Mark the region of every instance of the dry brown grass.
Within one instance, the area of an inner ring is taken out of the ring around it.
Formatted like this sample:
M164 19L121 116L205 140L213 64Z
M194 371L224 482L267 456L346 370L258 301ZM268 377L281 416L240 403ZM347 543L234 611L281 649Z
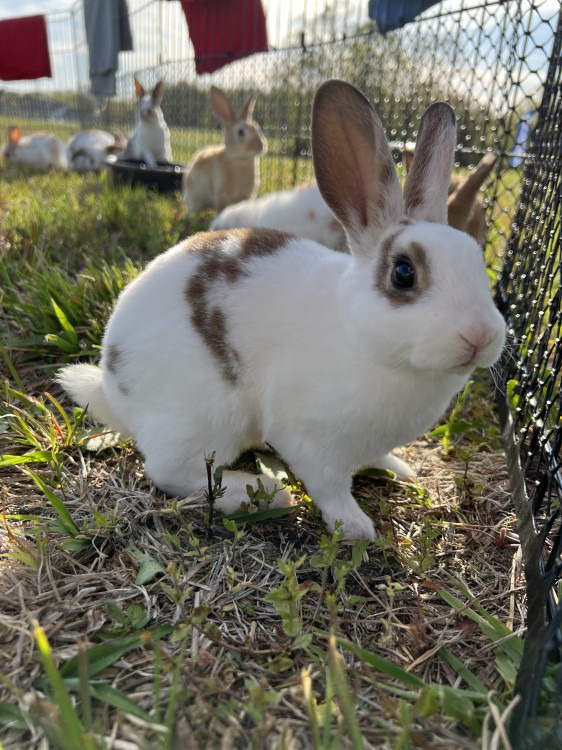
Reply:
M465 611L456 611L442 598L445 591L470 604L461 591L467 589L484 610L520 635L524 627L523 580L504 455L486 447L487 436L470 435L445 454L436 439L423 439L404 449L403 455L418 472L417 488L388 480L360 477L355 480L354 493L375 520L381 541L368 547L336 594L341 563L350 560L351 545L341 542L333 565L317 566L323 528L317 512L309 506L283 518L228 531L218 518L209 537L202 499L173 500L156 491L145 478L139 455L128 445L94 454L68 447L62 454L59 495L89 544L82 551L65 551L69 536L53 528L57 515L22 467L4 468L1 481L6 510L36 516L39 522L5 518L0 537L0 701L17 704L29 722L29 731L0 729L4 748L46 748L45 727L55 722L32 629L35 620L43 627L58 665L112 635L143 633L142 644L114 660L100 675L152 716L150 722L94 700L91 729L112 748L286 748L314 748L314 724L322 728L322 706L328 683L343 679L329 658L328 633L358 645L431 684L469 688L443 655L449 651L489 690L506 697L509 686L495 659L497 646ZM336 649L344 660L353 709L365 748L475 748L485 708L476 713L474 730L438 708L426 715L416 689L409 688L345 649ZM271 591L287 589L289 577L279 569L278 561L303 561L295 571L297 598L295 606L296 637L287 635L278 611L266 598ZM330 735L335 745L315 742L318 747L354 747L340 693L330 701ZM161 573L138 582L142 553L160 566ZM0 434L0 453L18 452L9 431ZM29 390L39 394L48 382L38 369ZM483 743L490 747L496 724L490 713ZM168 627L158 639L145 634L160 626ZM39 466L38 473L56 483L55 474ZM494 419L480 394L478 408ZM116 607L124 613L125 625L115 622ZM94 509L105 519L105 526L94 519Z

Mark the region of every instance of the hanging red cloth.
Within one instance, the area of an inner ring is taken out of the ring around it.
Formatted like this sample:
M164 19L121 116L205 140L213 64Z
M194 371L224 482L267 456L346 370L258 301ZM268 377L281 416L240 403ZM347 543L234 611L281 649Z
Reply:
M49 55L45 16L37 15L0 21L0 79L5 81L35 79L42 77L52 77L51 67Z
M234 61L248 56L256 52L268 50L265 14L260 0L180 0L186 17L190 37L194 47L196 70L197 74L210 73Z

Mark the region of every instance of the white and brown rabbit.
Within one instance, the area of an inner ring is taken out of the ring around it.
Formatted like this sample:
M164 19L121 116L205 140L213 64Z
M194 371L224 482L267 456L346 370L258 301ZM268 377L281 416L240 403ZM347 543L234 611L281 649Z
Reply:
M128 141L123 158L141 161L151 168L156 167L158 162L172 163L172 154L170 142L170 133L162 112L161 105L164 89L163 81L158 82L150 93L146 91L136 76L134 76L134 83L136 92L139 99L139 110L136 128Z
M210 94L213 112L222 121L225 144L207 147L196 153L190 166L183 177L183 196L192 214L208 208L220 211L227 206L254 196L257 192L259 185L259 157L266 152L267 146L265 138L258 124L251 119L255 103L255 96L250 96L237 113L225 93L216 86L212 86Z
M65 146L61 139L52 134L42 132L28 136L22 136L22 131L20 127L14 125L7 128L7 141L3 149L3 156L6 162L17 162L27 164L39 170L47 170L51 169L59 171L67 170L67 160Z
M312 148L317 182L326 202L345 228L351 253L337 253L311 241L266 228L198 233L158 257L122 292L106 328L100 365L77 364L64 367L57 379L80 405L87 406L98 420L134 438L144 456L147 473L164 492L184 497L206 487L205 456L215 450L217 463L228 466L246 449L265 443L271 444L299 476L331 530L339 518L347 538L375 538L373 522L350 494L352 474L361 467L378 466L408 477L412 470L390 451L424 433L442 414L475 368L493 366L502 351L506 326L493 301L481 249L471 236L447 226L447 197L455 144L455 116L448 104L435 103L423 115L414 162L403 193L380 120L362 93L343 81L331 80L320 86L313 101ZM228 513L247 500L246 485L256 477L227 469L222 476L226 492L217 505ZM280 489L278 503L290 501L287 489ZM273 480L260 477L267 488Z
M76 134L67 142L66 151L70 171L83 172L91 171L100 172L106 168L106 160L109 154L119 154L123 152L125 145L122 135L118 133L113 134L99 129L87 129Z

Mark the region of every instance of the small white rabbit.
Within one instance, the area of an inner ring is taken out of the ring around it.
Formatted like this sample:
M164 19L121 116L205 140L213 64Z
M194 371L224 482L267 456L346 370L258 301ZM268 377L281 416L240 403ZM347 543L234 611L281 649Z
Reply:
M127 144L123 158L141 161L151 168L156 167L158 162L172 162L172 155L170 143L170 133L160 106L163 97L164 85L162 81L158 82L151 93L147 93L135 75L134 83L139 102L139 114L136 127Z
M67 160L64 143L57 136L43 132L23 137L20 126L8 126L7 131L7 142L3 149L3 157L8 162L17 162L24 163L41 170L47 170L51 169L62 171L67 169Z
M344 226L352 254L334 252L316 243L267 228L198 233L154 259L121 294L105 330L100 366L79 363L60 370L57 381L98 419L134 439L144 456L147 473L164 492L185 497L206 487L204 455L215 451L217 464L229 465L245 450L265 442L274 446L304 483L330 530L339 518L347 538L375 538L373 522L350 494L351 475L362 466L378 466L408 477L412 470L389 451L424 433L439 418L475 368L492 366L504 348L505 324L493 301L481 249L470 236L447 226L447 196L455 144L455 116L448 104L434 103L422 118L415 158L403 194L382 125L368 101L352 85L332 79L319 87L313 102L312 145L315 173L323 198ZM246 484L257 478L229 469L222 474L226 492L217 507L231 512L247 499ZM281 489L278 503L291 501L287 489ZM261 475L266 488L274 482Z
M312 240L335 250L347 251L345 232L342 225L335 217L322 197L315 182L308 182L299 185L291 190L274 192L255 199L250 199L227 207L217 215L210 225L210 230L242 228L243 227L265 227L285 231L289 231L297 236Z
M196 153L190 167L183 176L183 196L191 213L195 213L207 208L212 208L219 212L227 206L254 196L257 192L259 185L259 156L264 154L267 149L266 141L258 124L251 119L255 103L255 96L249 97L237 114L224 92L216 86L212 86L210 94L213 111L223 124L225 144L207 147Z
M97 129L89 129L76 134L67 142L66 151L69 169L76 172L97 171L103 171L106 167L107 156L111 154L120 154L126 146L120 133L113 134Z

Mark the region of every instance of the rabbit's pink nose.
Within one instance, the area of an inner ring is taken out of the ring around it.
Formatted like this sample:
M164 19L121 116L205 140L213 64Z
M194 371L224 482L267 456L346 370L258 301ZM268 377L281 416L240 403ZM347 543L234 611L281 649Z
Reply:
M460 333L461 338L470 345L480 349L486 348L494 338L495 334L495 330L488 325L483 323L484 324L471 326L471 327Z
M478 356L494 339L494 333L486 326L476 327L459 334L466 354L463 364L469 364L476 360Z

